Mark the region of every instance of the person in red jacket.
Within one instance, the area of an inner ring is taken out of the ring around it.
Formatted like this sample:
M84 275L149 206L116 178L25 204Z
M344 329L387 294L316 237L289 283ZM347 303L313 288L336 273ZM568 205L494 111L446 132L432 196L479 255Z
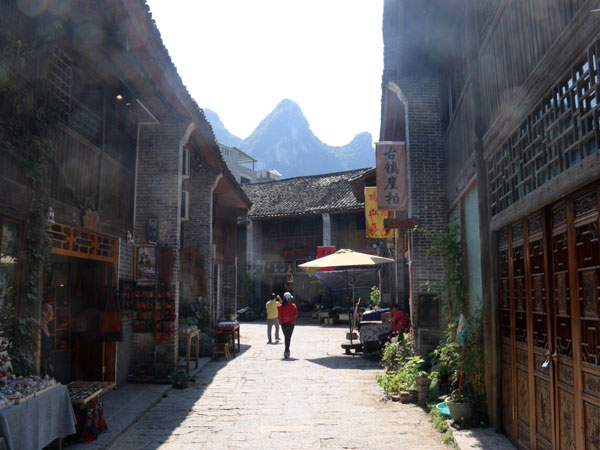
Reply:
M283 296L283 302L279 309L278 316L285 339L285 345L284 358L290 358L290 343L295 324L295 320L298 315L297 307L292 301L294 296L289 292L285 292Z

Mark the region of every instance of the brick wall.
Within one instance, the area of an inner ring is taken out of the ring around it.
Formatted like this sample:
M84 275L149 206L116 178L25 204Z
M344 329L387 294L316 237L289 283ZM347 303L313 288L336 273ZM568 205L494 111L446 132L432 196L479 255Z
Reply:
M171 250L174 260L170 289L176 304L175 311L178 311L178 253L180 240L181 190L181 178L180 171L182 154L181 139L185 132L187 124L165 120L159 124L141 127L138 156L136 200L134 233L137 244L147 243L146 226L149 217L157 217L159 224L159 235L157 245L161 247L167 247ZM132 355L131 360L132 373L151 375L162 377L170 375L175 369L177 361L177 331L175 337L168 341L154 341L152 333L134 333L131 346Z
M440 82L437 78L401 78L397 83L405 97L407 109L407 135L409 186L409 216L418 220L420 229L438 230L446 228L444 166L442 143L441 103ZM432 318L428 311L419 311L419 307L431 308L431 302L423 300L431 295L427 291L426 282L444 282L442 254L427 252L434 240L420 231L410 232L411 279L412 283L411 296L411 320L416 327L427 328L428 332L423 331L420 348L422 354L428 353L445 327L446 321L442 314L443 307L431 312L439 317ZM428 318L426 323L420 324L424 317Z
M254 289L253 298L248 300L248 304L253 304L253 299L261 299L269 293L263 293L259 279L258 270L259 272L259 263L263 258L262 247L263 249L262 222L259 220L251 220L251 222L247 227L247 243L248 247L247 256L247 273L254 283Z
M216 313L216 308L213 278L214 264L212 231L213 191L221 175L221 170L204 166L198 167L192 166L190 177L184 184L185 189L189 191L189 220L183 222L184 247L193 249L204 257L204 262L206 281L206 293L203 300L208 303L212 318Z
M125 316L122 320L122 333L123 339L117 343L116 378L117 385L121 385L125 383L130 370L133 331L132 333L132 319ZM118 275L119 280L133 280L133 245L120 239L119 250Z

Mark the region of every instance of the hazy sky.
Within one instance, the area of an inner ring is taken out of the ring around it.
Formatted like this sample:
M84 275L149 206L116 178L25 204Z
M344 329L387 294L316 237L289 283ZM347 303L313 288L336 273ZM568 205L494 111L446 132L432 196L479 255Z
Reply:
M378 138L380 118L381 80L383 65L382 20L383 0L147 0L167 48L186 86L200 107L215 110L230 132L245 139L267 114L285 97L299 104L317 137L329 145L347 144L358 132L369 131L375 142Z

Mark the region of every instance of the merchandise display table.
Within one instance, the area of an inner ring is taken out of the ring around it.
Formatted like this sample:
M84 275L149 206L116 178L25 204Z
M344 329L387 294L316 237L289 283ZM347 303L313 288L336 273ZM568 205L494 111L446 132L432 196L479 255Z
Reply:
M23 402L0 411L0 433L8 450L37 450L46 446L56 439L65 437L76 433L75 418L66 386L60 385L57 387L30 398Z
M74 381L67 385L69 396L73 405L79 405L84 406L115 388L115 383L109 382L85 381Z
M199 336L200 330L196 330L188 333L179 333L179 337L182 339L186 339L186 372L190 373L189 372L190 368L190 360L191 346L192 338L196 337L195 360L195 367L197 370L199 363L199 351L200 341Z
M215 339L217 339L219 335L227 335L231 336L233 347L233 351L234 357L236 352L235 347L235 337L237 334L238 350L239 353L240 349L240 324L237 322L219 322L215 328Z
M76 440L81 441L92 441L97 439L98 434L108 430L108 427L104 417L103 405L100 400L101 396L105 394L115 387L115 383L109 382L85 381L74 381L67 385L69 395L77 421L76 428Z

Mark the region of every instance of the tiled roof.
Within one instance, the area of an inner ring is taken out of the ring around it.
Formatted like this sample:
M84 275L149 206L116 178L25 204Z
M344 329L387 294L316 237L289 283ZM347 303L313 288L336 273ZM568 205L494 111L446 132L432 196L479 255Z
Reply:
M332 211L353 211L362 209L365 204L357 201L352 191L349 180L361 175L371 169L367 168L343 172L299 177L264 183L243 185L243 188L253 204L248 217L267 217L316 214Z

